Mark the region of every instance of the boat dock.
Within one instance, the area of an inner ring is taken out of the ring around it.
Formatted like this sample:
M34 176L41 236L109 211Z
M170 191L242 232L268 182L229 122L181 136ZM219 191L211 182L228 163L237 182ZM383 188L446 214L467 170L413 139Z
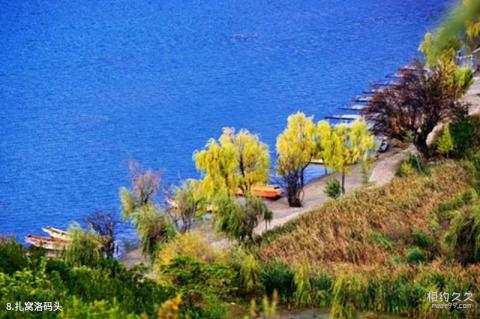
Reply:
M349 105L341 107L341 109L346 110L360 111L366 108L366 104L356 104L352 105Z
M372 100L372 96L358 96L354 98L354 101L357 102L368 102Z
M396 81L391 80L389 81L379 81L373 82L369 85L373 88L379 89L380 88L384 88L386 87L398 85L398 82Z
M339 114L337 115L325 116L325 119L332 120L350 121L354 121L362 118L361 115L357 114Z

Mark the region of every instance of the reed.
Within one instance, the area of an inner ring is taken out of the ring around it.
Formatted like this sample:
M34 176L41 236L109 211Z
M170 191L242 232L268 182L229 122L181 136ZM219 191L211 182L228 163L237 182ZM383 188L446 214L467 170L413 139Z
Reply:
M431 176L416 175L394 179L391 184L380 188L362 190L346 196L336 201L330 201L321 207L280 228L265 234L258 249L258 256L265 261L275 259L291 264L301 264L307 261L313 265L319 266L334 263L350 263L358 265L373 264L386 264L395 255L406 256L409 245L416 242L419 233L431 240L436 237L432 214L439 204L447 199L455 198L469 189L471 173L459 162L447 161L431 169Z
M260 263L272 264L270 260L275 260L275 266L269 266L268 276L260 276L269 280L261 282L276 288L293 284L293 290L279 290L281 299L298 307L326 305L331 307L330 319L358 318L363 312L389 313L416 318L476 318L475 303L471 309L452 310L432 308L432 302L427 299L428 292L463 293L469 292L480 296L480 264L463 266L450 258L451 248L443 244L455 211L470 209L478 200L477 192L471 187L475 185L475 170L469 162L448 160L428 168L428 174L418 172L408 176L395 178L392 183L383 187L366 189L345 196L335 201L330 201L321 207L280 228L267 233L262 239L256 251ZM280 282L277 278L287 278L290 273L290 279ZM290 297L284 299L285 293Z

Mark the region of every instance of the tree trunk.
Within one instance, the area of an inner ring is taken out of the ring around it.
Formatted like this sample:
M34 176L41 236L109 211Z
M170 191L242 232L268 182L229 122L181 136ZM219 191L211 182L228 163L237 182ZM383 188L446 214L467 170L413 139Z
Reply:
M342 171L341 186L342 194L345 194L345 171Z
M424 137L419 135L414 138L414 144L417 149L421 154L424 158L428 159L430 156L430 152L426 141L426 137Z
M289 194L288 197L289 206L292 207L302 207L300 199L298 195L298 192L294 192L293 194Z

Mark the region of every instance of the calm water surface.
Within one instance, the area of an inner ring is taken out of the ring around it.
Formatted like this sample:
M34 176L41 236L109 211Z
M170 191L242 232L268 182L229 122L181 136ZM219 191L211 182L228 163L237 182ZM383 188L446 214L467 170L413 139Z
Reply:
M52 225L62 227L96 209L119 209L118 189L128 181L127 161L133 158L151 168L163 168L166 180L175 184L181 178L197 176L192 161L192 151L201 148L209 138L218 136L224 126L248 129L259 134L273 149L275 137L284 128L288 114L301 110L318 118L338 112L338 108L365 89L370 81L380 79L412 58L425 31L433 28L450 0L365 0L361 1L319 0L232 0L218 1L180 0L160 1L149 0L61 1L56 0L8 1L2 0L0 14L0 233L15 233L20 239L28 232L39 232L41 226Z

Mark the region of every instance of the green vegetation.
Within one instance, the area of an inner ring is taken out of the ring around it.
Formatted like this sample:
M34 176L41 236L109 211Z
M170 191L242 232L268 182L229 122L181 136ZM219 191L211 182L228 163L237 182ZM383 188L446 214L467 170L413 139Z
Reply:
M295 207L301 206L303 190L305 183L305 170L314 157L319 155L317 140L323 138L317 136L317 131L312 117L308 117L304 114L299 112L289 117L287 128L278 136L276 146L278 155L277 162L277 174L283 179L287 193L288 201L290 206Z
M263 184L268 182L270 165L268 147L259 140L258 136L252 134L246 130L241 130L237 134L232 128L225 128L218 141L211 139L205 149L194 153L194 158L197 167L204 176L199 186L203 195L212 206L216 230L230 238L244 242L253 240L253 230L261 220L269 221L272 215L263 202L254 196L251 190L255 184ZM243 202L238 202L235 196L238 192L246 197Z
M241 242L253 241L253 233L255 228L260 220L263 220L267 222L271 220L272 214L268 209L263 201L249 194L242 203L234 198L225 196L217 198L215 202L216 210L214 214L214 220L217 230L229 238L236 239Z
M463 167L462 163L450 161L431 168L430 176L417 174L395 179L386 187L360 190L339 201L329 201L320 208L302 216L283 227L274 230L263 237L259 254L264 260L279 259L288 264L308 262L319 265L330 262L343 261L358 264L366 264L385 263L389 257L395 255L405 256L409 247L402 243L414 242L414 232L434 236L430 220L433 206L455 195L465 192L473 181L473 172ZM378 232L394 242L393 250L385 252L384 246L370 239Z
M44 257L42 253L27 252L24 248L12 240L2 239L0 243L0 251L7 261L23 260L21 263L11 264L8 269L2 268L0 272L0 302L2 306L1 318L54 318L54 312L5 312L3 308L9 302L15 308L15 302L59 302L63 310L60 318L128 318L138 318L143 313L154 315L157 306L171 294L167 289L162 288L153 281L147 278L137 269L128 270L117 261L101 258L93 263L81 258L74 258L73 264L71 258L53 259ZM79 264L86 261L91 264ZM69 254L75 253L73 248ZM71 246L77 246L76 242Z
M100 263L102 256L102 247L99 235L92 231L88 232L84 232L82 228L77 224L73 224L68 231L73 239L63 252L63 256L66 263L72 266L90 266L94 267Z
M201 186L204 193L210 199L219 196L234 196L239 190L244 194L249 194L253 185L259 183L266 183L268 180L270 164L268 146L260 141L257 135L252 134L246 130L241 130L237 133L231 128L225 128L218 141L211 139L207 144L205 150L194 152L194 158L197 168L203 175Z
M325 165L332 168L341 173L341 190L344 195L345 192L345 175L349 173L351 166L360 161L363 162L368 162L370 154L375 148L374 138L371 132L368 130L366 122L359 120L350 125L342 124L336 126L331 129L332 132L328 140L327 147L324 148L325 160Z
M427 165L426 164L425 160L418 156L417 155L409 154L407 158L402 162L396 174L398 176L402 177L409 176L413 175L417 173L427 175L429 174L429 169Z
M342 191L340 182L337 179L333 178L329 180L328 181L325 188L325 193L326 193L328 197L335 199L339 198L341 195Z
M468 219L455 220L456 215L447 212L463 210L473 213L478 205L477 192L471 188L479 181L475 178L478 173L469 161L445 161L429 168L429 175L414 171L411 175L394 179L392 183L384 187L370 190L361 190L338 201L332 201L263 237L257 253L259 259L268 265L272 259L279 265L304 265L300 268L283 266L282 272L275 272L275 278L290 278L270 286L269 290L293 286L290 291L282 288L285 303L312 305L328 304L332 306L331 316L335 318L355 318L360 311L377 311L401 314L419 318L475 318L474 310L433 310L426 297L430 291L467 292L480 293L480 269L477 265L464 268L461 264L479 262L474 259L477 253L478 224L470 214ZM325 284L319 294L318 283L322 277ZM329 269L331 274L325 273L325 269ZM267 266L268 269L281 266Z
M161 173L150 170L143 171L137 164L131 163L131 187L119 189L124 220L131 220L139 236L141 251L149 262L127 269L114 258L115 217L100 213L87 217L87 231L74 223L70 230L71 239L59 256L48 259L42 249L26 249L12 239L0 238L0 305L14 306L15 302L58 302L63 309L62 313L42 312L0 312L0 318L155 318L164 319L191 318L279 318L277 308L331 307L331 318L344 319L376 317L376 313L398 314L415 318L477 318L475 301L465 301L471 308L434 308L428 297L431 293L472 294L478 303L480 292L480 117L468 117L467 106L460 100L472 82L472 70L458 67L454 58L456 51L463 45L472 48L480 44L479 1L465 1L452 15L451 19L434 34L427 34L421 47L429 70L417 61L414 70L405 70L400 84L375 93L364 114L373 124L373 130L415 145L420 155L410 155L402 162L394 179L386 186L360 189L345 196L345 177L353 165L361 165L364 184L368 182L368 167L374 147L374 139L365 121L333 126L324 120L314 124L313 118L301 113L290 115L286 129L277 137L277 174L283 181L290 206L301 206L306 167L315 159L322 160L325 166L341 174L341 182L331 178L324 191L330 198L336 198L290 222L254 239L255 229L261 221L269 222L273 218L264 201L254 196L252 187L269 182L270 158L268 147L256 135L244 130L225 129L218 140L211 139L203 149L194 153L194 161L202 176L202 180L188 180L172 191L171 208L165 209L156 201L161 184ZM445 129L431 146L427 144L427 137L441 123ZM194 223L209 211L212 223L205 222L197 229ZM210 229L216 230L223 238L216 238Z
M176 223L181 222L180 231L184 233L190 230L194 220L203 214L206 209L206 199L200 188L200 181L191 179L186 181L179 187L174 190L174 198L175 206L171 208Z
M134 226L140 238L141 249L143 254L153 260L160 246L172 239L175 235L176 230L171 220L168 219L165 211L161 209L155 199L160 186L161 177L160 173L149 170L143 173L139 165L135 163L130 163L131 179L132 186L130 190L126 188L121 188L120 195L124 219L131 218Z
M293 207L299 207L302 203L303 188L305 184L305 170L314 158L323 160L324 166L331 168L341 173L341 191L345 194L345 175L349 173L351 165L361 162L368 162L370 153L375 147L373 135L369 131L365 122L361 120L356 121L350 126L343 124L332 126L327 121L319 121L316 126L311 118L300 112L289 117L287 128L277 137L277 173L283 180L287 194L289 205Z
M457 158L463 158L472 154L468 154L469 151L474 150L480 147L480 141L477 136L480 136L480 114L475 116L465 116L461 118L456 122L452 124L451 133L454 144L452 155Z
M421 48L431 62L435 63L439 59L449 54L454 54L463 44L470 52L480 47L480 22L479 18L480 8L480 2L476 0L459 0L455 8L450 12L448 17L441 27L436 31L434 35L430 34L426 35L424 43Z
M454 143L450 130L449 126L447 126L443 131L440 137L437 141L436 146L438 153L448 157L451 152L453 151L454 147Z

